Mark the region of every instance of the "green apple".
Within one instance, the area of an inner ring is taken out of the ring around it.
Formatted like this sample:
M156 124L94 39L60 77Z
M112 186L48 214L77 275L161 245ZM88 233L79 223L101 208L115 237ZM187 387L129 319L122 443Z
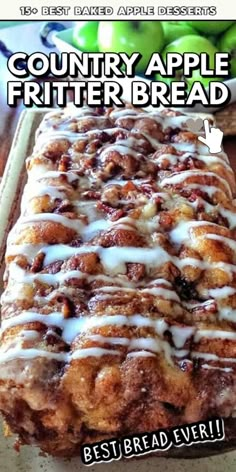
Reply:
M74 28L72 42L74 46L82 51L89 52L98 52L97 35L99 22L97 21L79 21Z
M98 29L98 47L101 52L112 52L119 53L124 52L129 55L134 52L138 52L142 54L142 58L137 65L136 70L140 72L144 71L148 63L153 52L161 52L164 45L164 35L161 23L160 21L141 21L135 20L133 21L100 21Z
M162 21L162 28L163 26L165 45L166 45L183 36L194 34L198 34L195 29L191 26L186 23L188 22L182 21Z
M221 37L218 44L219 50L222 52L227 52L231 54L231 75L236 78L236 23L230 27Z
M167 46L162 53L162 56L164 63L166 58L167 53L195 53L199 54L203 52L209 54L209 64L212 69L214 66L214 56L216 52L218 52L217 48L204 37L199 36L195 35L188 35L178 39ZM199 81L206 87L208 86L210 81L221 80L215 77L208 78L206 77L201 77L200 70L197 69L193 71L191 78L184 78L182 70L178 70L174 79L166 77L162 77L158 74L156 74L156 80L161 80L169 84L172 80L184 80L189 88L191 87L194 81Z
M217 38L218 40L217 36L213 35L205 35L205 36L211 43L217 47Z
M201 21L198 20L194 21L187 21L187 24L191 26L200 32L201 32L207 35L217 35L228 29L234 22L235 21L221 21L209 20Z

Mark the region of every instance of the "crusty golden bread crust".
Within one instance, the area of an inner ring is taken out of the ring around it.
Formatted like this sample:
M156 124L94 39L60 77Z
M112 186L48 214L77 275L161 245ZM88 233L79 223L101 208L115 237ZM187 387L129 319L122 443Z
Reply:
M33 154L27 159L28 181L23 195L20 218L9 235L6 256L5 289L2 299L2 326L0 356L0 409L7 423L23 443L40 445L41 449L53 455L70 456L78 453L82 444L107 438L171 427L219 416L225 418L226 440L220 444L227 449L235 446L236 374L236 244L235 240L236 210L233 200L235 189L234 175L225 154L212 155L198 140L198 135L188 131L188 116L172 110L147 112L127 106L123 109L102 108L92 109L91 108L56 110L46 115L37 133ZM189 449L176 448L165 455L189 455ZM215 452L220 446L209 445L202 450Z

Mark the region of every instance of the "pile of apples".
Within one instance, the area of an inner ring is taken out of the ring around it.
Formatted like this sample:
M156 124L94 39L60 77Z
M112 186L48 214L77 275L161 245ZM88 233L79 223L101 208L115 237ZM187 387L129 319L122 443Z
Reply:
M210 67L214 67L214 54L219 51L222 52L227 52L231 54L231 77L236 77L236 21L142 21L137 21L79 21L74 28L72 41L74 46L80 50L86 52L125 52L130 55L134 52L138 52L142 54L142 58L137 65L136 70L138 74L143 74L153 52L161 53L164 62L168 52L177 52L182 54L186 52L203 53L209 54ZM201 77L199 71L195 70L192 77L185 79L189 87L194 80L200 80L206 88L212 79ZM155 79L167 82L180 79L180 77L170 78L163 77L156 75Z

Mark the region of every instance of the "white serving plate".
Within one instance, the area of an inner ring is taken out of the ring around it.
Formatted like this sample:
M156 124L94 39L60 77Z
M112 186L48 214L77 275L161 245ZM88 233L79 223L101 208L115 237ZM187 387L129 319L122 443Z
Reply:
M53 33L52 38L53 42L60 52L69 52L67 53L74 52L81 56L82 52L73 46L72 39L73 28L70 28L56 33ZM126 78L124 79L119 79L119 81L123 86L125 94L124 98L128 101L131 101L131 82L135 80L140 80L140 76L137 76L133 79ZM179 110L189 112L199 112L212 113L216 112L219 108L211 107L205 107L201 104L197 104L192 108L179 108ZM230 103L236 102L236 78L225 81L231 92L231 98ZM141 80L147 83L151 82L149 80L142 77ZM100 78L96 80L101 80Z

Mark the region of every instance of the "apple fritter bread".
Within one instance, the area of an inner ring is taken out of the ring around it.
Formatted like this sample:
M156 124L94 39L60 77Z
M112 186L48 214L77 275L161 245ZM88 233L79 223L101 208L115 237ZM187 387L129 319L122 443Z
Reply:
M236 387L236 246L235 238L236 210L233 199L236 189L234 175L225 153L209 154L208 150L188 128L189 115L171 110L145 111L127 106L123 108L76 108L69 106L64 110L54 110L46 115L37 132L33 153L26 161L28 177L21 203L21 215L9 234L6 255L5 290L2 296L2 322L0 356L0 409L7 423L23 444L34 444L52 455L70 456L79 453L81 444L113 437L171 427L219 416L226 420L226 440L235 439Z

